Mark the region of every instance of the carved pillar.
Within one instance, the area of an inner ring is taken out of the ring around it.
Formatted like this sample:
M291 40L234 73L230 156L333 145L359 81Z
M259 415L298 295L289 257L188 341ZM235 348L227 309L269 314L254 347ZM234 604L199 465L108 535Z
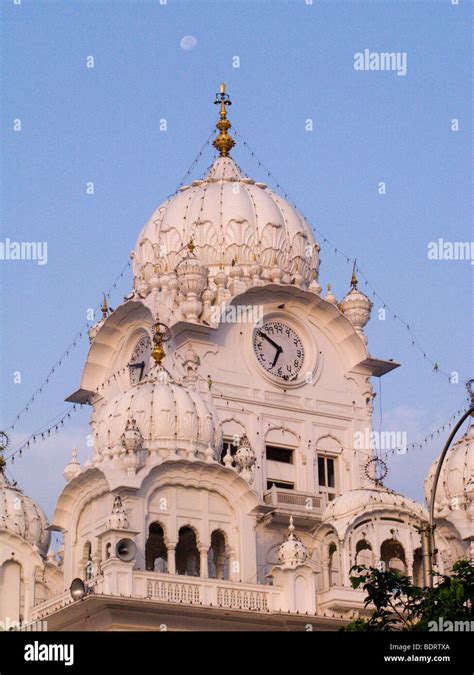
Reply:
M327 590L330 588L329 569L329 562L327 558L322 561L322 589L320 590Z
M169 542L167 546L167 554L168 574L176 574L176 559L175 555L176 549L176 542Z
M203 547L202 546L199 550L200 556L200 577L203 578L208 578L208 549Z

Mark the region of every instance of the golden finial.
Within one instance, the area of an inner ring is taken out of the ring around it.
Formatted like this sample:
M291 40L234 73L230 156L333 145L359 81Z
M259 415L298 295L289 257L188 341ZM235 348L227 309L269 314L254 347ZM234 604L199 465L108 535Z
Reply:
M107 318L109 311L105 291L104 294L104 299L103 304L101 308L102 314L104 319Z
M190 241L188 242L187 247L189 251L193 256L195 248L195 246L193 238L191 237Z
M226 107L232 104L228 94L225 93L225 85L223 82L220 87L220 92L216 94L215 104L220 104L220 118L216 125L216 126L220 133L214 141L213 145L219 152L221 157L226 157L235 144L234 139L226 132L231 128L231 124L227 117Z
M163 348L163 343L167 341L171 338L171 334L168 327L164 324L159 321L159 318L157 314L155 322L153 326L153 347L151 355L154 360L156 365L160 365L165 355L165 352ZM164 331L161 331L163 327Z
M351 281L351 285L352 289L356 289L358 281L356 275L356 258L354 261L352 274Z
M161 331L161 325L158 320L158 315L156 321L153 327L153 347L151 355L155 362L155 364L159 365L163 359L165 355L165 353L162 345L163 341L163 337Z

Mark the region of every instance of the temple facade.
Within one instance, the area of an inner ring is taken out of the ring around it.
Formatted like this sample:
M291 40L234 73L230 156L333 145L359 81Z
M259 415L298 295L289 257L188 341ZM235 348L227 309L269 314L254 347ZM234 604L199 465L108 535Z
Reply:
M329 290L321 294L319 246L308 221L285 199L245 174L229 155L235 142L229 134L228 97L223 86L217 97L220 108L215 160L206 176L183 187L157 208L139 235L132 254L133 289L113 312L104 304L102 318L89 330L90 348L79 386L66 400L90 405L93 457L81 467L74 452L64 471L65 484L49 526L43 511L0 474L0 620L46 621L50 630L334 630L364 610L363 592L351 588L349 576L353 564L375 565L404 572L422 584L421 531L429 519L424 506L385 487L377 472L381 459L357 439L371 437L374 392L371 378L384 376L399 364L371 355L364 331L373 303L359 290L355 270L345 297L339 302ZM437 501L436 568L447 572L458 558L474 555L474 441L472 429L450 451ZM50 530L62 534L63 544L57 553L49 550ZM74 579L82 579L85 591L80 600L70 594Z

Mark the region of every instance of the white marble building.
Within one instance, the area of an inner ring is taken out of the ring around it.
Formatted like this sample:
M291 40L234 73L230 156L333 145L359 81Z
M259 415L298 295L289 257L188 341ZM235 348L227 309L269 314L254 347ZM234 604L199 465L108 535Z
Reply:
M373 304L359 289L354 275L347 296L339 303L330 291L321 296L319 249L309 222L287 202L264 185L245 176L228 154L234 144L228 133L225 92L221 89L220 133L214 144L220 154L205 177L183 187L156 210L140 234L133 253L133 291L113 313L104 306L104 317L90 329L90 348L79 387L67 400L90 404L94 455L82 468L74 455L64 472L66 481L49 528L65 537L59 555L48 553L49 533L43 511L0 476L0 615L28 621L46 620L50 629L243 630L333 630L363 608L363 594L350 588L349 571L353 564L381 564L406 572L421 584L420 528L429 519L424 507L368 478L366 469L374 450L356 445L357 434L371 432L374 393L370 378L383 376L399 365L370 355L364 330ZM471 430L450 452L437 502L437 566L446 571L457 558L473 554L474 442ZM73 601L68 588L76 577L83 579L89 592L82 601Z

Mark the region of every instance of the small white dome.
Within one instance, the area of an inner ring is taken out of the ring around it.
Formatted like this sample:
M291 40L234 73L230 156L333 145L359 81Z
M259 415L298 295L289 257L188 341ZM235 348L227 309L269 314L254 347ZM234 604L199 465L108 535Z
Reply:
M163 370L153 370L145 380L109 402L98 411L96 424L97 438L96 447L99 455L106 454L108 448L124 445L123 434L130 420L134 420L134 426L139 432L143 440L142 448L151 451L160 451L163 457L175 453L185 456L194 455L204 458L205 450L210 446L214 448L216 460L220 457L220 450L222 443L222 435L215 409L212 401L193 389L176 383L169 377L162 378Z
M343 313L353 324L357 332L363 336L362 330L370 319L371 311L373 305L372 301L357 288L357 279L354 270L351 283L351 288L338 307Z
M51 534L45 529L49 526L46 516L41 508L18 488L8 483L3 473L0 470L0 529L15 533L32 545L36 545L41 555L45 557L49 548Z
M305 544L296 536L293 522L293 518L291 515L289 525L287 538L280 546L278 550L278 558L283 568L293 568L305 562L308 557L308 550Z
M435 504L435 515L439 515L444 512L451 511L466 511L474 498L474 423L468 430L466 434L449 449L443 463L437 489ZM439 460L439 456L432 465L426 478L424 488L426 502L430 503L432 487Z
M173 272L181 259L183 249L192 239L195 246L195 252L201 263L208 268L210 282L223 268L228 275L236 260L243 269L249 287L258 282L255 272L255 261L258 259L259 273L270 282L272 270L277 267L287 273L287 284L296 275L305 284L317 278L319 267L319 246L315 241L311 227L304 217L284 199L262 184L244 176L230 157L218 157L206 177L182 188L155 211L142 231L132 254L135 283L142 289L151 283L155 276Z
M329 503L324 512L322 518L323 522L333 521L345 518L349 520L363 513L378 510L385 508L392 509L401 509L412 513L424 520L428 520L428 515L420 504L412 499L390 490L384 487L378 487L374 486L349 490L345 493L339 496L333 501Z

